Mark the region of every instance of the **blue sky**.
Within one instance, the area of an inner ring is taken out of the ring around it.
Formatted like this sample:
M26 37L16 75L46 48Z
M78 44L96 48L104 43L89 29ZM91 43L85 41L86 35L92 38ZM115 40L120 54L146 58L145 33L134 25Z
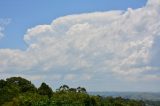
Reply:
M12 1L10 0L0 0L0 68L0 78L4 78L14 76L22 76L34 82L38 86L43 80L55 89L62 84L67 84L72 87L82 86L86 87L89 91L146 91L159 92L160 87L159 83L160 79L160 57L159 55L160 51L159 47L160 37L159 33L160 29L159 10L160 4L159 0L83 0L22 0L24 1L16 0Z
M71 0L67 1L63 0L33 0L22 0L24 1L16 0L13 1L9 0L1 0L0 3L0 18L7 18L12 19L10 23L6 28L5 32L5 36L2 41L1 39L0 46L2 48L18 48L23 49L27 47L23 41L23 37L26 32L27 29L34 26L41 24L48 24L53 20L61 16L63 16L71 14L75 14L93 12L99 11L118 10L125 10L128 8L136 8L144 6L146 2L146 0L96 0Z

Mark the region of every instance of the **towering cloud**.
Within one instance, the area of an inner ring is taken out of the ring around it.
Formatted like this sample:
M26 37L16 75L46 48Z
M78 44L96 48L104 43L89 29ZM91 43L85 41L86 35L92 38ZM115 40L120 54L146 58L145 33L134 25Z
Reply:
M66 78L73 78L72 72L80 74L90 73L93 77L97 73L103 73L103 75L110 73L113 75L129 79L138 79L136 80L145 79L160 80L160 54L159 56L160 50L160 0L149 0L147 4L143 7L135 10L129 8L127 11L117 11L101 12L89 13L77 15L71 15L59 18L55 20L49 25L39 25L32 28L28 29L24 37L24 41L28 44L28 48L24 51L20 50L8 49L0 49L0 72L6 73L13 71L16 73L20 72L23 70L26 72L34 70L39 72L43 71L61 73L66 74ZM91 76L85 75L90 79L91 79ZM68 73L70 76L67 77Z

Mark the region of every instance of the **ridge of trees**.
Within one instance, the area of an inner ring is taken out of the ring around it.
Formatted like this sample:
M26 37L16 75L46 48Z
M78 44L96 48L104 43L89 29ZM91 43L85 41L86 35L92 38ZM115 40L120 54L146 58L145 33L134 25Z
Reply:
M67 85L63 85L61 86L55 91L52 90L51 87L44 82L43 81L39 88L37 88L29 81L28 80L21 77L10 77L12 78L8 78L5 80L1 79L0 82L0 106L145 106L144 102L142 101L138 101L134 100L124 99L120 97L115 98L111 97L105 97L89 95L84 87L71 88Z

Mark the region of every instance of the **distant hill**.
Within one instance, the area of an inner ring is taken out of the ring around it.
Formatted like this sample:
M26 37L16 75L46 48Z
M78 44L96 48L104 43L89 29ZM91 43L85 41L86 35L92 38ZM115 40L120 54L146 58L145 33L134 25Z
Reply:
M131 99L142 100L147 100L156 101L160 101L160 91L159 93L147 92L89 92L90 95L98 95L103 96L107 97L105 96L119 97L119 96L125 98Z

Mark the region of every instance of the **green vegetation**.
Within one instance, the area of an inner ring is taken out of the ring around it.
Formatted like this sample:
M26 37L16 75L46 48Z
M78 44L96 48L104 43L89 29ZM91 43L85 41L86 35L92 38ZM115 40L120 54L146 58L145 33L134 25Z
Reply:
M142 101L138 101L134 100L124 99L120 97L115 98L109 97L93 96L89 95L84 87L70 88L69 86L65 85L63 85L58 89L54 92L52 90L47 84L43 82L39 88L37 88L29 81L23 78L19 77L12 77L5 80L0 80L0 106L145 106L144 102Z
M160 101L156 101L146 100L145 102L146 106L160 106Z

